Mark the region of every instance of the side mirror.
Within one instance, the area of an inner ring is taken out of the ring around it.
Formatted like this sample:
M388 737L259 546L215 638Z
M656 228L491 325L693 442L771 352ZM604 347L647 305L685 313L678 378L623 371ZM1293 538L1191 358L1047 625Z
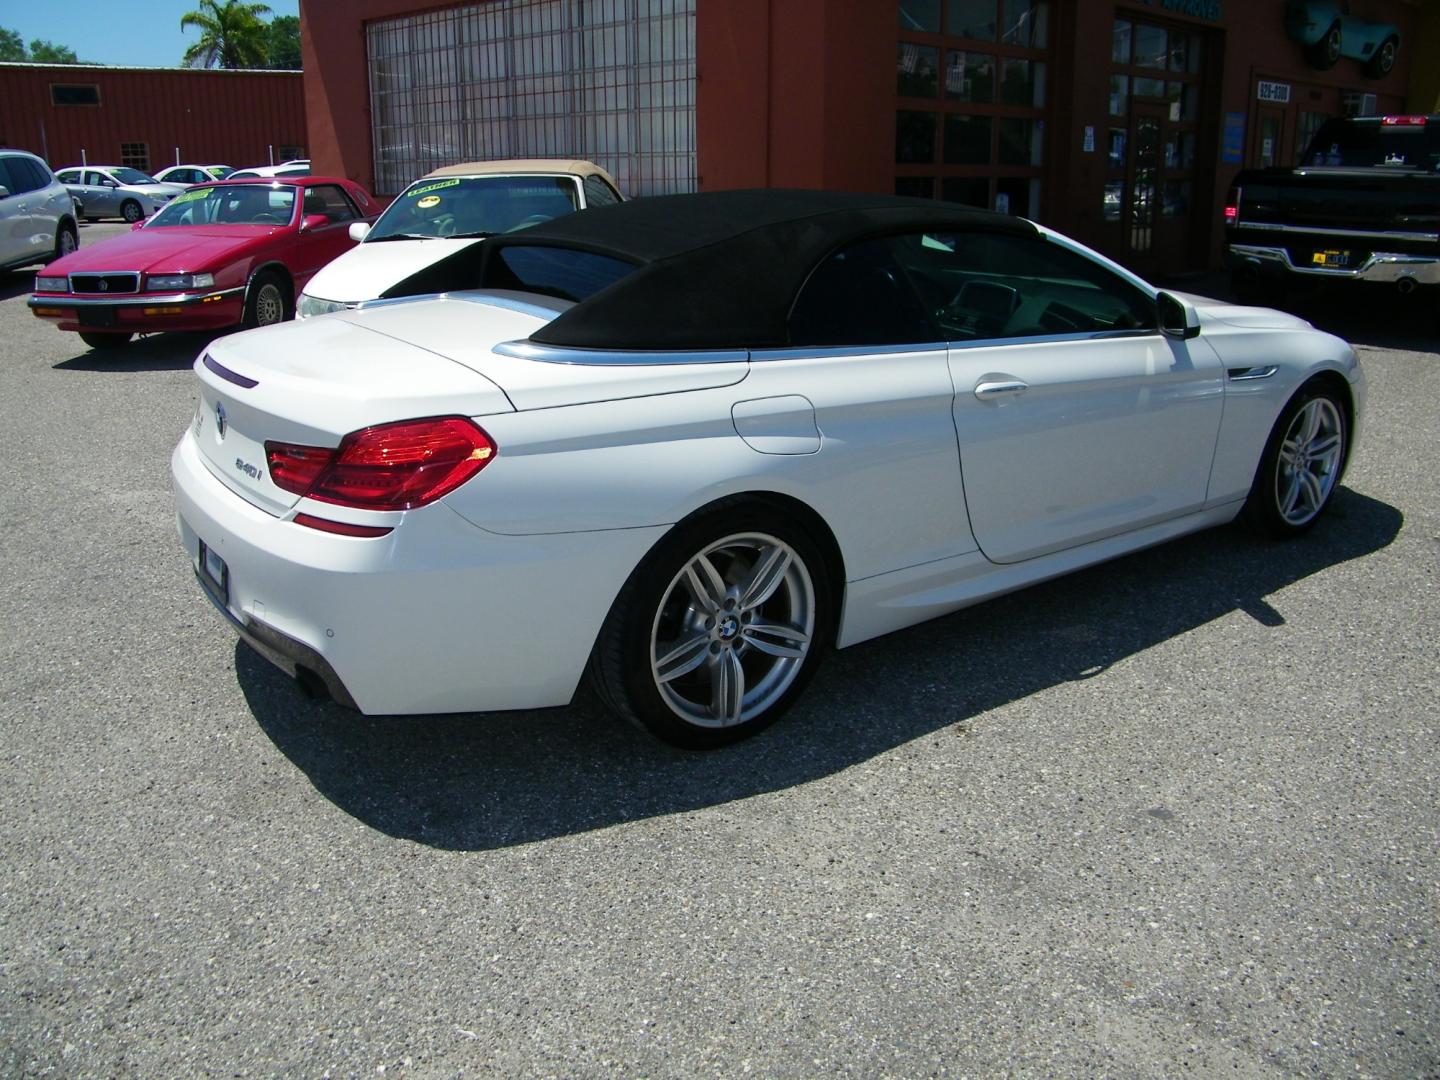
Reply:
M11 194L10 190L5 185L0 185L0 198L5 198L10 196Z
M367 222L361 221L352 223L349 227L348 234L350 239L357 242L363 241L371 229L371 224Z
M324 226L328 224L329 220L327 216L323 214L306 214L301 221L300 228L300 232L307 232Z
M119 187L119 184L115 181L108 179L101 179L101 186L114 189Z
M136 231L144 227L147 223L149 219L143 218L133 223L130 228L130 231Z
M1201 331L1198 314L1192 304L1168 292L1160 292L1156 297L1160 330L1165 336L1185 340L1197 337Z

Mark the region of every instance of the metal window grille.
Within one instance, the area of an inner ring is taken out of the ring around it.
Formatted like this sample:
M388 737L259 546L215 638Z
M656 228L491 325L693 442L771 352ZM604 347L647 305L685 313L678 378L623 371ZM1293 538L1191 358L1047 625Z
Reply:
M465 161L536 157L587 157L611 172L627 196L693 191L696 185L694 0L499 0L371 23L367 28L376 189L390 195L433 168Z
M120 147L120 165L137 169L141 171L148 171L149 163L148 144L141 142L121 142Z

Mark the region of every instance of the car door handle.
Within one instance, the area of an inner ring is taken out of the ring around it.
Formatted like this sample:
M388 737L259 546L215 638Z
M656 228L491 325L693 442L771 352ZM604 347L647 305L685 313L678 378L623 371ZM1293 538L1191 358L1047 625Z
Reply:
M1028 384L1020 380L1007 380L1003 381L985 381L978 384L973 391L977 399L984 401L1010 395L1017 395L1028 389Z

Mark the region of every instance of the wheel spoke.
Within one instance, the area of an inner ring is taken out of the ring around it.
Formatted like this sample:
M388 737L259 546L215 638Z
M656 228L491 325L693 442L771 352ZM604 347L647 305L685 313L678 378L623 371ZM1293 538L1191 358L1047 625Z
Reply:
M1312 512L1318 511L1324 500L1324 490L1319 477L1305 470L1300 476L1307 497L1307 509Z
M746 626L743 632L743 639L758 650L774 656L785 658L804 658L810 641L809 635L799 628L788 624L754 622Z
M1279 452L1280 461L1286 465L1293 468L1297 460L1299 451L1299 444L1297 440L1286 440L1282 442Z
M776 543L763 549L748 579L741 589L739 605L742 611L760 606L773 595L783 580L792 559L788 549Z
M726 649L721 652L711 670L712 683L711 710L714 718L728 725L740 722L745 691L745 674L738 655L732 650Z
M1296 440L1305 447L1312 443L1319 430L1321 421L1321 402L1317 399L1306 405L1300 417L1301 425L1301 433Z
M685 578L687 585L695 600L705 612L712 614L720 610L726 595L726 588L724 580L706 555L702 553L698 556L686 567Z
M1294 514L1295 507L1302 490L1302 482L1300 474L1297 472L1290 477L1289 487L1281 501L1281 512L1284 517L1289 518Z
M1336 432L1318 439L1310 445L1309 450L1312 458L1328 457L1337 453L1341 445L1341 435Z
M698 668L708 656L709 635L701 631L687 638L665 655L655 661L654 667L657 680L662 683L668 683Z

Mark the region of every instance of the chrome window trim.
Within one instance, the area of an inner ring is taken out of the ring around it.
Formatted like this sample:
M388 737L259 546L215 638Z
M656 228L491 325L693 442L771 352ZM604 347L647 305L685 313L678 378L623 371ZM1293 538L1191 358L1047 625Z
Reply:
M578 365L611 366L643 366L686 365L747 362L750 358L750 351L742 349L683 351L606 350L546 345L522 339L498 343L491 351L498 355L547 363Z
M439 298L457 300L500 308L538 317L550 321L574 306L574 302L555 297L546 297L541 295L504 290L467 290L437 294Z
M1381 231L1324 227L1310 227L1273 223L1254 222L1241 219L1231 228L1241 228L1260 231L1290 234L1344 237L1361 237L1422 242L1440 242L1440 233Z
M1136 339L1149 337L1164 338L1158 327L1121 330L1075 332L1059 334L1027 335L959 341L948 343L951 349L987 348L1006 345L1049 344L1106 340Z
M934 342L856 346L787 346L752 350L750 357L756 362L797 359L827 359L928 352L944 352L950 347L947 342L942 340Z

